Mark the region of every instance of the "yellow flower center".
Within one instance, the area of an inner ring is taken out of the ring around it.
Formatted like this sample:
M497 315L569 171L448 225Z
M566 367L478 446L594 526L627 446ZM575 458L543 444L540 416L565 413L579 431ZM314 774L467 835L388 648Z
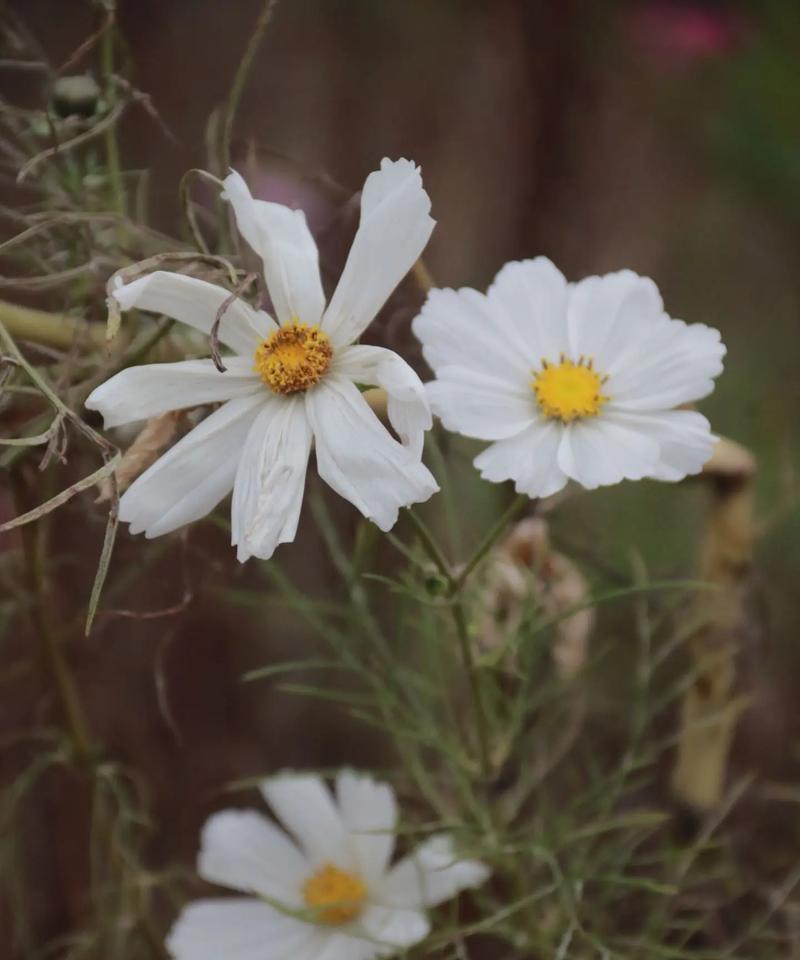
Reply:
M303 893L306 904L312 910L317 921L325 924L338 925L346 923L356 918L361 911L367 892L366 887L358 876L338 868L330 863L326 863L306 881L303 887Z
M333 351L327 336L319 327L301 323L295 320L274 332L256 348L254 369L273 392L281 394L290 394L307 389L317 383L330 367Z
M576 364L562 355L557 366L542 359L542 369L535 374L531 385L540 409L546 417L567 422L584 417L592 417L598 415L602 406L609 398L601 393L602 386L608 378L597 373L593 368L593 361L580 357Z

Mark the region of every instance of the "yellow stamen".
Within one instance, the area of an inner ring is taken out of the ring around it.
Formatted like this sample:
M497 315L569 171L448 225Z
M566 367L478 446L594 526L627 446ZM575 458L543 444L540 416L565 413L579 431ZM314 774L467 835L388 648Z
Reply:
M601 393L602 386L607 378L597 373L593 368L593 361L580 356L578 363L567 360L562 353L558 365L541 360L542 369L535 374L531 385L540 409L546 417L567 422L584 417L592 417L598 415L602 406L609 398Z
M256 348L254 369L274 393L289 394L305 390L317 383L330 367L333 351L327 336L319 327L293 321L277 330Z
M361 911L368 890L358 876L338 868L330 863L326 863L306 881L303 887L303 893L306 904L313 912L317 922L334 925L344 924L356 918Z

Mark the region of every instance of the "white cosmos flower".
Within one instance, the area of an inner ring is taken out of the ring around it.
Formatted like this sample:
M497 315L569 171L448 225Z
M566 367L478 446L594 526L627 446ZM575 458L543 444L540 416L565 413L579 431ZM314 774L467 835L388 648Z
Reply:
M276 320L236 298L222 316L218 339L233 352L224 358L225 373L218 371L210 359L130 367L94 390L85 405L102 413L108 428L175 410L219 402L223 403L134 482L120 500L120 517L132 531L154 538L205 516L232 490L232 542L241 561L253 556L269 559L278 544L294 539L302 502L307 464L313 439L320 477L384 531L394 526L400 507L428 499L439 487L420 459L424 433L431 425L430 408L420 379L398 355L386 349L354 344L421 253L434 226L419 170L411 161L383 159L380 170L369 174L362 191L360 223L336 290L326 307L320 278L318 252L302 211L253 199L243 179L233 171L225 180L225 196L232 204L241 235L261 258ZM182 274L158 271L117 288L113 294L123 310L136 308L166 315L209 334L229 290ZM388 395L388 418L403 443L397 442L378 420L356 385L382 386Z
M474 460L484 479L499 482L514 479L517 491L536 498L554 494L571 479L588 488L648 477L672 482L699 471L710 456L716 439L702 414L676 407L702 398L713 390L713 380L721 371L725 350L717 331L701 324L687 325L666 315L655 283L630 271L590 277L571 285L547 258L505 264L486 295L471 289L432 291L413 327L437 380L427 385L434 411L449 430L493 443Z
M363 960L395 953L423 940L430 930L425 910L485 881L490 873L481 862L457 859L450 836L443 834L430 838L409 856L390 866L397 818L395 795L390 786L345 770L336 777L335 798L319 778L311 775L282 775L261 782L264 797L291 837L255 811L227 810L211 817L203 831L197 871L208 881L240 891L247 896L196 901L184 909L168 937L167 947L176 960Z

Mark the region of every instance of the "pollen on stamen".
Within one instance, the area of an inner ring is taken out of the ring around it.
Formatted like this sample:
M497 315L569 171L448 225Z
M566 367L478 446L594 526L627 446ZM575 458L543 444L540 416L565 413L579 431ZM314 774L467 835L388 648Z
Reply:
M333 351L327 335L318 327L293 321L274 332L256 348L254 369L273 392L280 394L290 394L306 390L318 382L330 367Z
M562 352L557 366L542 359L540 372L535 373L531 385L541 412L548 418L568 422L581 418L597 416L605 402L610 398L600 392L608 377L595 371L592 358L586 358L581 354L577 363L567 359Z
M330 863L326 863L307 880L303 887L304 900L317 922L334 925L341 925L355 919L361 912L368 891L359 876L341 869Z

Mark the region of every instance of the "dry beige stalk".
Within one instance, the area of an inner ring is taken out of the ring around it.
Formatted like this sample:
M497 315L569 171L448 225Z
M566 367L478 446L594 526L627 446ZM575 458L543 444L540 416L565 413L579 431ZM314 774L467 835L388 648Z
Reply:
M117 486L120 494L157 459L175 437L184 411L171 411L159 416L149 419L129 448L125 451L116 470ZM111 484L107 481L102 484L98 502L108 501L111 497Z
M489 558L484 599L484 614L479 635L479 642L484 652L501 649L506 645L507 639L518 627L527 603L533 595L547 618L557 618L584 602L588 594L586 581L574 563L551 548L546 520L539 517L529 517L517 523L506 538L494 550ZM574 677L584 665L587 654L588 638L594 623L594 611L587 607L561 619L555 625L556 638L552 650L552 657L557 671L565 680Z
M702 811L715 808L722 800L729 754L737 720L747 700L736 692L736 659L749 625L746 611L753 549L756 532L753 504L753 480L756 470L756 461L747 450L732 441L721 439L702 475L710 483L713 498L703 540L700 568L700 579L718 588L700 593L695 603L695 613L701 625L689 644L696 677L684 696L678 752L672 781L675 797L694 808Z

